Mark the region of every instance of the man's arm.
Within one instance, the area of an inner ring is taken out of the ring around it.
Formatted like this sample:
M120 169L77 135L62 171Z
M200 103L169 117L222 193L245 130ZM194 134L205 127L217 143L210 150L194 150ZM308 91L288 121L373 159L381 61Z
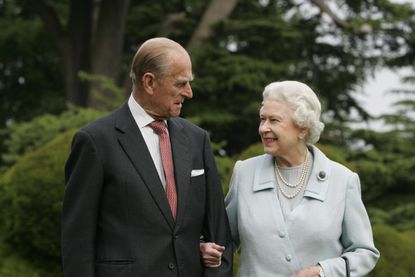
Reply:
M98 206L103 179L103 170L101 161L98 157L95 145L90 135L85 132L81 131L74 136L72 144L72 149L65 167L65 193L63 202L62 219L62 235L61 240L63 269L65 277L95 276L95 239L98 211Z
M205 169L207 181L207 198L205 228L204 238L206 242L214 242L217 244L225 247L222 256L221 265L218 267L205 269L205 277L212 276L219 277L231 277L233 269L233 253L231 235L227 216L224 203L224 198L221 184L213 154L211 149L209 137L206 132L204 147Z

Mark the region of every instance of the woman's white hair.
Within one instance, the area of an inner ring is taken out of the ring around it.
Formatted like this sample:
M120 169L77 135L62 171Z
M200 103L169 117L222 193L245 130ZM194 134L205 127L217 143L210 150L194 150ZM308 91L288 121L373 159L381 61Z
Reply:
M279 82L273 82L266 86L263 93L263 99L262 106L265 101L280 101L286 103L293 113L292 118L295 124L301 128L308 128L308 133L304 140L306 144L314 144L319 140L321 132L324 128L324 124L320 121L321 109L321 105L319 99L311 88L305 84L297 81L283 81Z

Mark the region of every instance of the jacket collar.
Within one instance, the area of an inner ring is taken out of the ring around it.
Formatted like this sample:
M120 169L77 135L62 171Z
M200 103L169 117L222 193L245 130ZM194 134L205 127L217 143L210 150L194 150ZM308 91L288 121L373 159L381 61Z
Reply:
M304 197L313 198L322 201L325 199L328 187L330 175L330 161L316 146L309 145L308 147L313 156L313 167L304 193ZM276 189L276 179L274 171L274 161L272 156L268 154L264 154L256 166L254 179L253 190L255 192L268 189Z
M276 188L276 182L274 170L274 162L273 156L268 154L264 154L257 164L256 166L254 179L253 190L254 192L263 190Z
M324 201L326 197L329 181L330 175L330 161L321 150L314 146L308 146L309 150L313 155L313 165L312 169L304 195L306 197L314 198L319 200Z

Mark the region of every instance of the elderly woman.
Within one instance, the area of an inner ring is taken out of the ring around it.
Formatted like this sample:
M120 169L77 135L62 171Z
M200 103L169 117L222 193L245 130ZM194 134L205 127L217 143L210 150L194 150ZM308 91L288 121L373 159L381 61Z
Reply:
M379 253L374 245L371 227L368 216L361 198L359 176L340 164L328 159L314 144L318 141L324 126L320 121L321 105L313 90L306 85L295 80L270 83L264 90L260 117L259 134L262 140L265 154L237 162L234 169L229 192L225 200L235 249L240 248L241 253L238 273L239 277L334 276L364 276L373 269L379 257ZM202 257L206 266L213 267L220 263L220 254L224 249L212 243L201 244Z

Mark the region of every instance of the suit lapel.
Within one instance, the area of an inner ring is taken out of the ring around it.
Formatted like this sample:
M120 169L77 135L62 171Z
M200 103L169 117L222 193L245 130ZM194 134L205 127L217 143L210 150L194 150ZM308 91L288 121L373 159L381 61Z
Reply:
M120 144L144 182L157 205L161 211L164 217L172 229L174 228L174 222L168 201L156 169L142 135L130 112L128 105L126 103L116 114L115 128L118 130L117 135Z
M190 181L191 164L190 157L188 138L183 130L184 128L182 124L177 120L171 118L168 122L169 133L172 149L173 163L174 161L175 176L178 199L177 214L176 223L181 223L179 222L183 217L184 207Z

